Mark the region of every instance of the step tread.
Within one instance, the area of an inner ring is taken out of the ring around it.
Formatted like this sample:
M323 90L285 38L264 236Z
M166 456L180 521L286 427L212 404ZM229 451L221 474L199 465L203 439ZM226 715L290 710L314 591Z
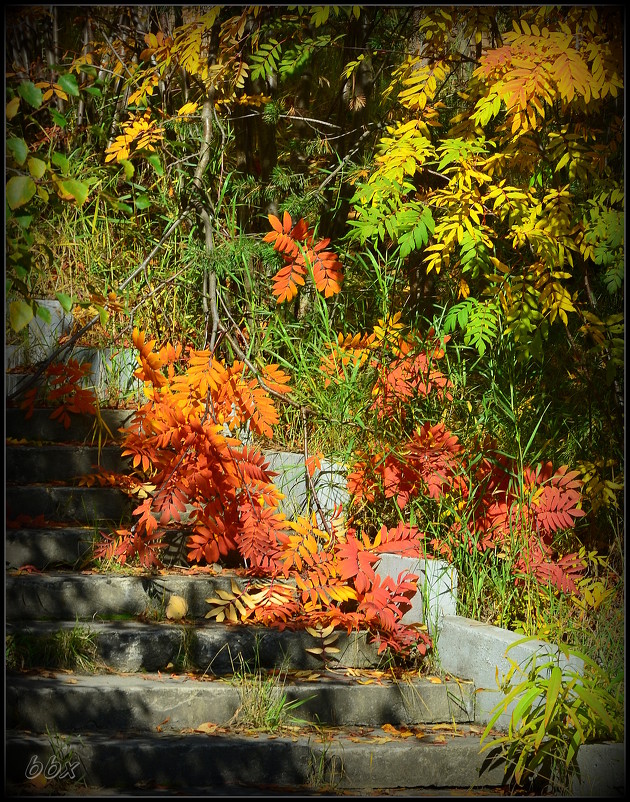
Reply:
M80 441L91 441L94 434L95 417L89 415L77 414L71 415L71 424L67 430L60 422L49 417L54 410L50 408L35 408L30 418L26 419L24 411L16 407L10 407L5 410L5 436L9 438L22 439L27 435L29 439L36 441L46 440L67 442ZM129 423L134 413L134 409L119 409L101 408L100 413L101 417L116 441L120 436L119 429L123 427ZM111 440L105 431L102 435Z
M171 788L203 786L220 789L241 784L252 786L275 785L292 789L326 787L334 790L400 788L497 787L503 784L503 768L500 764L479 774L483 764L478 729L461 726L457 735L450 735L443 730L426 731L423 737L396 738L389 731L377 730L362 734L355 729L314 731L308 734L218 733L210 737L203 733L153 733L140 736L125 733L118 736L85 733L78 738L68 738L65 745L80 762L88 784L111 786L113 778L121 788L148 781ZM34 754L42 761L53 752L43 737L11 731L7 733L7 765L11 767L9 779L23 778L26 767Z
M50 480L75 481L85 476L96 473L99 465L104 469L115 472L123 472L131 467L129 459L121 457L121 448L117 445L105 445L101 447L88 445L52 444L7 444L5 451L6 467L6 483L11 484L31 484L36 476L37 483L44 483Z
M6 634L17 636L16 649L29 638L42 638L64 630L68 631L78 628L80 634L86 632L94 636L96 656L114 670L127 672L167 670L169 664L182 664L182 654L186 654L188 666L202 670L211 676L224 676L232 673L243 665L256 665L265 670L287 668L314 671L322 669L323 663L321 659L307 650L318 644L305 630L280 630L268 627L249 625L230 625L210 620L204 620L195 624L128 620L78 622L74 620L44 622L32 619L6 622ZM364 631L349 633L340 630L335 645L339 650L327 660L327 665L359 669L378 667L381 663L376 646L369 642L369 634Z
M50 520L71 523L84 523L88 524L100 521L112 520L117 522L131 517L131 512L136 504L118 488L110 487L87 487L42 484L38 485L7 485L5 489L5 501L8 520L16 519L26 510L33 519L42 516Z

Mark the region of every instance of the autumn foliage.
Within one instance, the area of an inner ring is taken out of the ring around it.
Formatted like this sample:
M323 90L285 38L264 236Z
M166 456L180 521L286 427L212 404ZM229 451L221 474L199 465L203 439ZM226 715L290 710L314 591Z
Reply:
M273 229L264 237L264 241L272 243L275 250L283 256L285 264L276 274L273 279L273 293L279 303L290 301L297 295L298 287L304 285L306 276L309 269L312 274L316 289L328 298L340 291L343 274L342 266L334 252L325 250L331 241L328 237L315 243L313 232L309 229L305 219L300 219L294 226L291 216L285 211L282 222L275 215L269 215L269 221Z
M139 354L136 375L143 380L147 402L138 409L130 426L123 431L122 454L131 458L134 482L125 484L104 470L91 480L121 486L143 498L134 510L134 526L105 535L97 554L124 563L135 556L147 568L161 565L160 555L169 529L183 525L189 530L188 559L192 566L222 562L244 565L253 579L247 594L235 588L214 601L210 615L218 620L246 621L283 626L332 625L350 630L365 626L373 632L382 650L389 646L397 650L414 648L423 655L429 642L427 634L399 622L415 589L416 576L409 573L380 581L373 568L392 542L399 553L417 554L418 538L416 531L384 528L371 542L367 535L341 525L341 509L325 525L314 516L289 521L279 509L280 494L273 483L274 475L258 446L244 444L240 438L246 428L259 437L270 433L278 417L269 389L280 395L289 391L288 376L274 364L255 373L238 360L228 367L208 352L191 350L183 356L181 347L159 347L142 332L134 329L133 340ZM408 534L401 548L401 532Z

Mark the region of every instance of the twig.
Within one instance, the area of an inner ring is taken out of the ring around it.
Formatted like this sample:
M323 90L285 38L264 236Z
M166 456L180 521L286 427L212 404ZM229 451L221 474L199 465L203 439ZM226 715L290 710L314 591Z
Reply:
M305 478L307 487L307 491L310 490L310 494L314 501L322 523L330 539L332 539L332 531L329 522L327 521L320 503L316 489L310 472L308 466L308 440L306 422L306 415L303 407L301 413L303 433L303 447L305 466Z

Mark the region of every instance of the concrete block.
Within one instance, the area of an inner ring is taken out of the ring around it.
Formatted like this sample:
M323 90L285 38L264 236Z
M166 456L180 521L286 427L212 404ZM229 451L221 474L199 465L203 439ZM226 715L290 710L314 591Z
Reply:
M70 332L73 320L72 314L65 311L58 301L48 300L37 300L38 305L47 309L50 314L50 323L46 322L36 314L28 325L28 359L32 364L48 358L56 347L60 338Z
M23 344L17 345L11 345L5 344L5 372L12 369L19 367L25 364L26 358L26 349Z
M281 505L281 509L289 519L308 513L310 490L308 486L303 454L292 452L267 450L264 454L271 470L278 473L274 480L277 487L286 496ZM327 460L321 460L321 469L316 470L313 476L313 481L321 507L326 515L331 515L337 505L346 503L348 499L344 467Z
M580 747L577 758L579 772L579 776L574 778L571 790L573 797L616 798L627 798L627 784L625 763L626 747L625 743L616 743L586 744Z
M146 400L143 391L143 383L133 375L138 366L135 348L118 348L114 347L98 348L78 346L73 349L71 357L81 363L87 362L91 364L91 371L86 382L86 386L94 388L98 398L102 401L125 399L137 400L143 404Z
M219 676L244 669L252 671L257 668L267 669L286 669L315 670L322 669L325 663L319 658L306 650L318 644L306 631L282 631L272 628L245 626L233 626L228 629L212 622L195 628L194 663L209 673ZM368 643L367 632L341 633L334 645L340 652L332 654L328 661L329 665L356 668L369 668L380 664L376 645Z
M402 621L406 623L426 623L432 635L437 631L444 616L456 616L457 590L457 570L445 561L437 559L422 559L406 557L391 553L385 553L381 558L375 569L376 574L382 579L389 577L397 581L401 572L408 571L419 576L417 594L411 598L411 607L403 616Z
M494 626L460 616L443 616L437 639L437 655L442 670L462 679L473 680L477 690L475 722L486 725L491 716L491 711L506 695L497 687L511 667L505 652L509 646L522 639L522 635ZM555 645L539 640L531 640L511 648L508 657L523 667L535 653L541 660L558 653ZM583 662L575 658L566 659L560 656L560 667L583 673ZM512 711L518 699L499 718L496 724L497 729L507 729ZM522 679L522 675L516 674L515 684Z

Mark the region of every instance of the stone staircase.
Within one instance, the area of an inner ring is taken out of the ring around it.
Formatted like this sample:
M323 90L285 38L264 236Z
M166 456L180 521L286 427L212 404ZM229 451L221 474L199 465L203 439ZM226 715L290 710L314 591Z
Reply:
M247 581L242 572L218 568L194 574L185 569L180 547L187 533L173 532L172 566L162 572L95 568L91 552L99 531L110 531L130 516L131 504L118 489L80 487L77 479L99 461L112 470L125 466L115 442L94 446L92 420L77 418L67 432L42 409L26 422L21 410L6 410L6 633L7 637L6 732L7 787L15 793L113 794L314 795L484 795L502 788L503 766L488 766L479 750L484 720L479 715L474 671L436 676L398 672L382 664L364 632L340 633L326 662L309 650L318 644L308 633L221 624L205 618L208 598ZM472 629L455 615L444 618L443 630L465 648ZM179 621L165 617L172 596L185 598L188 613ZM109 430L116 432L129 412L103 410ZM495 628L482 626L473 633L479 643Z

